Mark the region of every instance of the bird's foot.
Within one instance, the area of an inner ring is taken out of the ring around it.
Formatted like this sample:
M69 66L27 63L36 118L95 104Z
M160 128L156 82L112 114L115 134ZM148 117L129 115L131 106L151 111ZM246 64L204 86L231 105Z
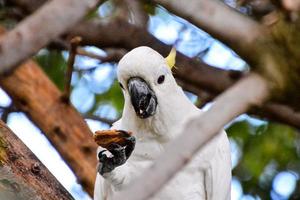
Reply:
M135 146L135 139L134 137L129 135L129 136L125 138L126 140L126 146L122 146L116 143L111 144L108 149L108 150L112 155L113 156L109 157L104 153L106 150L101 151L98 155L99 161L99 165L98 172L102 175L105 173L109 173L117 167L123 165L130 156Z

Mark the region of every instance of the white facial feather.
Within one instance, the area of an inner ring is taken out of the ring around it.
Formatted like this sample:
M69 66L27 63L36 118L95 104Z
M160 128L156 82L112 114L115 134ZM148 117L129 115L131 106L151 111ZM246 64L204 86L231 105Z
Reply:
M141 133L141 129L145 129L145 132L150 132L159 135L167 136L169 138L172 133L177 132L174 130L170 130L174 127L185 120L186 116L197 113L198 109L190 102L176 82L168 66L164 57L154 50L148 47L138 47L126 54L120 61L118 67L118 79L125 89L123 92L124 93L125 103L122 120L129 120L123 123L131 130L138 128ZM129 95L127 89L127 81L133 77L139 77L145 80L154 92L157 98L158 103L157 110L155 115L146 119L139 119L136 115L131 104ZM164 81L161 85L157 81L160 75L166 76Z
M138 47L132 50L125 55L120 61L118 67L118 80L125 86L126 86L128 79L132 77L138 77L143 78L150 86L157 85L157 80L160 75L171 75L171 71L168 67L164 57L162 57L159 53L148 47L142 46L143 47Z

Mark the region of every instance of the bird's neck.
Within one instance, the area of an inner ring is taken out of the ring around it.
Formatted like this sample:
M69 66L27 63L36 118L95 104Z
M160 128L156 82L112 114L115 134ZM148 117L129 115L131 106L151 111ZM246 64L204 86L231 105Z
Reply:
M160 140L162 142L167 142L177 136L180 130L179 129L189 116L193 116L199 113L198 109L194 106L186 96L180 87L177 86L172 94L165 95L158 99L158 105L157 110L155 115L146 119L141 119L137 117L129 101L125 101L125 103L122 120L122 124L129 130L135 132L137 138Z

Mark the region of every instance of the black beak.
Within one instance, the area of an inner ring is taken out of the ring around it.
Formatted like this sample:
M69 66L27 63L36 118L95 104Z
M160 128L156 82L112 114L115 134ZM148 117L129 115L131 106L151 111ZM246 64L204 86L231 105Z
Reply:
M147 118L154 115L156 111L157 103L157 99L153 91L149 86L143 79L136 77L132 78L130 78L127 85L131 99L131 102L137 115L141 118Z

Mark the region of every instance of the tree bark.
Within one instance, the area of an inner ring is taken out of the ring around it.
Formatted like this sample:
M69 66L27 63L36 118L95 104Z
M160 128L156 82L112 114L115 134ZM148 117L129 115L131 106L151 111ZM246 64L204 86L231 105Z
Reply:
M98 0L90 0L86 1L78 0L53 0L46 3L34 13L21 22L11 31L0 37L0 74L8 73L20 64L20 63L34 54L48 43L73 26L92 8L97 4Z
M13 200L69 200L74 199L66 190L55 178L48 170L36 157L15 135L1 120L0 123L0 199Z
M53 145L59 152L76 175L83 187L87 190L90 195L93 194L93 188L96 172L96 149L97 147L92 138L92 133L83 119L77 111L70 105L61 99L62 94L48 78L35 62L31 61L28 61L15 70L11 75L4 77L0 77L0 84L13 100L16 106L28 115L34 123L38 125Z

